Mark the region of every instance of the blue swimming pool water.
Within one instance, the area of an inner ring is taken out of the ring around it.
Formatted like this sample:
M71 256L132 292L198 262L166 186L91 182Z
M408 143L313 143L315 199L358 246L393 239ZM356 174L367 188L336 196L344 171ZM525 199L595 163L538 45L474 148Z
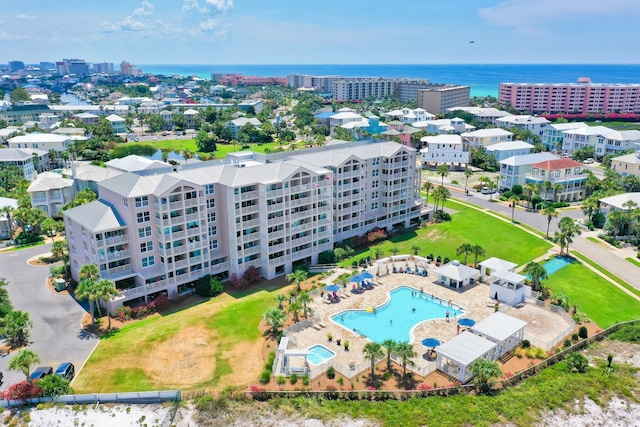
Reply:
M335 315L330 319L351 331L355 329L359 333L376 342L381 343L388 338L398 341L410 341L410 330L417 324L429 319L444 318L448 310L452 319L460 315L463 311L448 306L446 300L441 305L438 299L433 299L427 294L422 294L409 287L400 287L390 292L390 300L383 306L376 308L375 313L367 310L347 310ZM452 321L452 325L456 323Z
M309 354L307 359L309 363L316 365L320 364L336 356L336 353L321 345L315 345L309 348Z
M561 269L567 265L573 263L572 259L565 257L559 257L559 256L543 264L543 268L547 271L547 275L551 275Z

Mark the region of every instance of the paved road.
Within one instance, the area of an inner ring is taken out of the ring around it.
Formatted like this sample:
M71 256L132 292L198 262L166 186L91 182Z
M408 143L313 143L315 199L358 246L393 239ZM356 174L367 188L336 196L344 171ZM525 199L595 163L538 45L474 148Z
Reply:
M583 235L575 237L571 247L605 268L636 288L640 290L640 269L603 247L586 239ZM511 210L506 203L489 202L489 196L471 192L467 195L452 189L452 197L491 210L511 216ZM521 222L546 233L547 221L546 217L538 212L525 211L517 208L514 215L515 221ZM563 211L559 217L568 216L575 219L583 218L584 214L578 209ZM553 235L557 228L558 219L554 219L551 223L549 234Z
M31 342L28 347L39 354L42 361L40 365L51 366L55 369L59 363L67 361L74 363L77 372L84 363L99 340L81 329L81 320L86 311L69 295L59 295L49 290L45 283L48 273L48 267L32 267L25 262L30 258L50 251L51 244L18 251L0 253L0 275L9 281L8 289L11 300L15 309L29 312L33 325L30 335ZM4 382L0 389L5 389L9 386L24 379L23 373L7 371L9 360L16 352L0 356L0 369L4 374Z

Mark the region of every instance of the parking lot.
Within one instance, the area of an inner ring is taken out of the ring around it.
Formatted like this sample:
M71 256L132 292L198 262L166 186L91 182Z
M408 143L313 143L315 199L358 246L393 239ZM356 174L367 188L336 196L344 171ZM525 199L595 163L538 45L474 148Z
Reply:
M50 250L51 244L16 251L0 253L0 275L9 281L8 291L15 310L27 311L33 323L30 334L29 348L40 356L42 362L32 368L39 366L51 366L55 369L62 362L72 362L78 372L99 341L96 336L81 329L81 319L86 312L84 308L70 296L58 294L48 288L46 282L49 266L37 267L27 264L28 258L41 256ZM16 350L0 355L0 371L5 375L0 389L5 390L13 384L25 379L22 373L8 370L9 360L20 350Z

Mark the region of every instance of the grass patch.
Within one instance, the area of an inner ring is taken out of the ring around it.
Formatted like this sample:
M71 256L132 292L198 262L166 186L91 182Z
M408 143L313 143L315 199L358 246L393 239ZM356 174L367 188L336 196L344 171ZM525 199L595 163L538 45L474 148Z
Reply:
M592 261L580 253L575 251L571 251L571 254L585 263L589 265L610 279L626 289L632 293L640 297L640 291L628 283L612 273L598 264Z
M601 239L600 239L596 237L590 236L586 238L588 240L599 245L601 245L607 242L605 242Z
M257 378L263 362L259 349L261 332L258 328L262 315L269 306L275 306L274 293L266 290L256 290L251 294L239 300L227 294L167 315L150 317L130 324L102 339L74 383L74 390L79 393L92 392L140 391L176 388L192 390L236 384L244 384Z
M624 259L626 259L626 260L636 266L636 267L640 267L640 262L637 260L633 258L629 257L628 257Z
M152 141L142 141L133 144L140 146L152 148L154 153L157 149L172 151L179 153L187 149L198 155L210 156L215 154L216 159L226 158L227 154L235 152L242 151L242 144L233 145L229 144L217 144L217 150L212 153L199 152L196 144L195 139L184 139L172 139ZM266 149L274 150L281 145L278 141L260 145L256 144L250 144L249 150L260 153L264 153ZM128 154L124 153L127 145L121 144L111 151L116 154L122 150L123 156ZM146 153L142 155L150 155Z
M479 426L504 425L528 426L540 424L542 415L549 411L560 409L574 410L575 401L587 397L599 402L605 401L613 395L624 396L633 396L633 391L637 386L638 381L634 376L637 369L624 365L618 367L615 375L607 375L605 367L589 368L585 374L570 373L565 363L559 363L526 380L520 386L507 389L493 396L475 395L458 395L450 397L434 397L411 399L405 402L391 401L374 402L364 401L338 401L307 399L280 399L273 402L273 406L278 407L286 413L300 413L305 416L326 420L343 415L351 417L380 420L383 425L392 427L434 425L441 427L468 425Z
M6 250L8 252L14 251L18 251L24 249L45 245L47 243L43 241L38 241L40 242L36 242L17 246L11 248Z
M552 274L544 281L544 285L549 287L555 293L562 293L568 296L570 304L579 306L579 311L586 313L589 318L604 329L618 322L637 319L640 312L640 302L605 280L582 264L572 263Z
M452 216L452 221L417 229L395 236L380 244L386 255L390 255L390 249L395 246L399 249L401 254L413 254L411 247L415 245L422 247L418 254L424 256L431 254L438 257L463 260L463 257L456 255L456 249L463 243L467 242L481 245L486 251L486 257L479 260L491 257L499 257L521 265L548 252L551 244L515 226L509 222L501 220L484 212L473 208L466 204L453 200L446 203L447 207L457 211ZM353 257L342 262L341 266L350 267L352 262L370 254L369 248L364 248L355 253ZM466 261L471 263L475 260L471 254Z

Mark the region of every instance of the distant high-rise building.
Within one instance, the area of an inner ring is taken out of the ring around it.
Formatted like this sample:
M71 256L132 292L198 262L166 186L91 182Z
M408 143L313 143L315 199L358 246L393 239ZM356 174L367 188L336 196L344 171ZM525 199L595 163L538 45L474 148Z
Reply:
M43 70L50 70L56 68L56 64L52 62L40 62L40 69Z
M95 63L93 66L94 72L98 73L109 74L113 74L114 72L114 64L105 62L103 63Z
M470 106L470 86L449 85L441 84L435 85L427 89L418 89L417 94L417 101L418 107L422 108L433 114L438 114L446 111L449 108Z
M71 59L73 60L69 60L69 72L72 74L79 75L81 76L90 74L89 64L83 60L75 59Z
M20 61L17 61L13 60L15 61L10 61L8 64L9 71L12 72L16 72L24 69L26 67L25 66L24 62Z
M54 64L56 64L57 73L61 75L64 75L69 73L69 69L68 64L66 61L58 61Z

